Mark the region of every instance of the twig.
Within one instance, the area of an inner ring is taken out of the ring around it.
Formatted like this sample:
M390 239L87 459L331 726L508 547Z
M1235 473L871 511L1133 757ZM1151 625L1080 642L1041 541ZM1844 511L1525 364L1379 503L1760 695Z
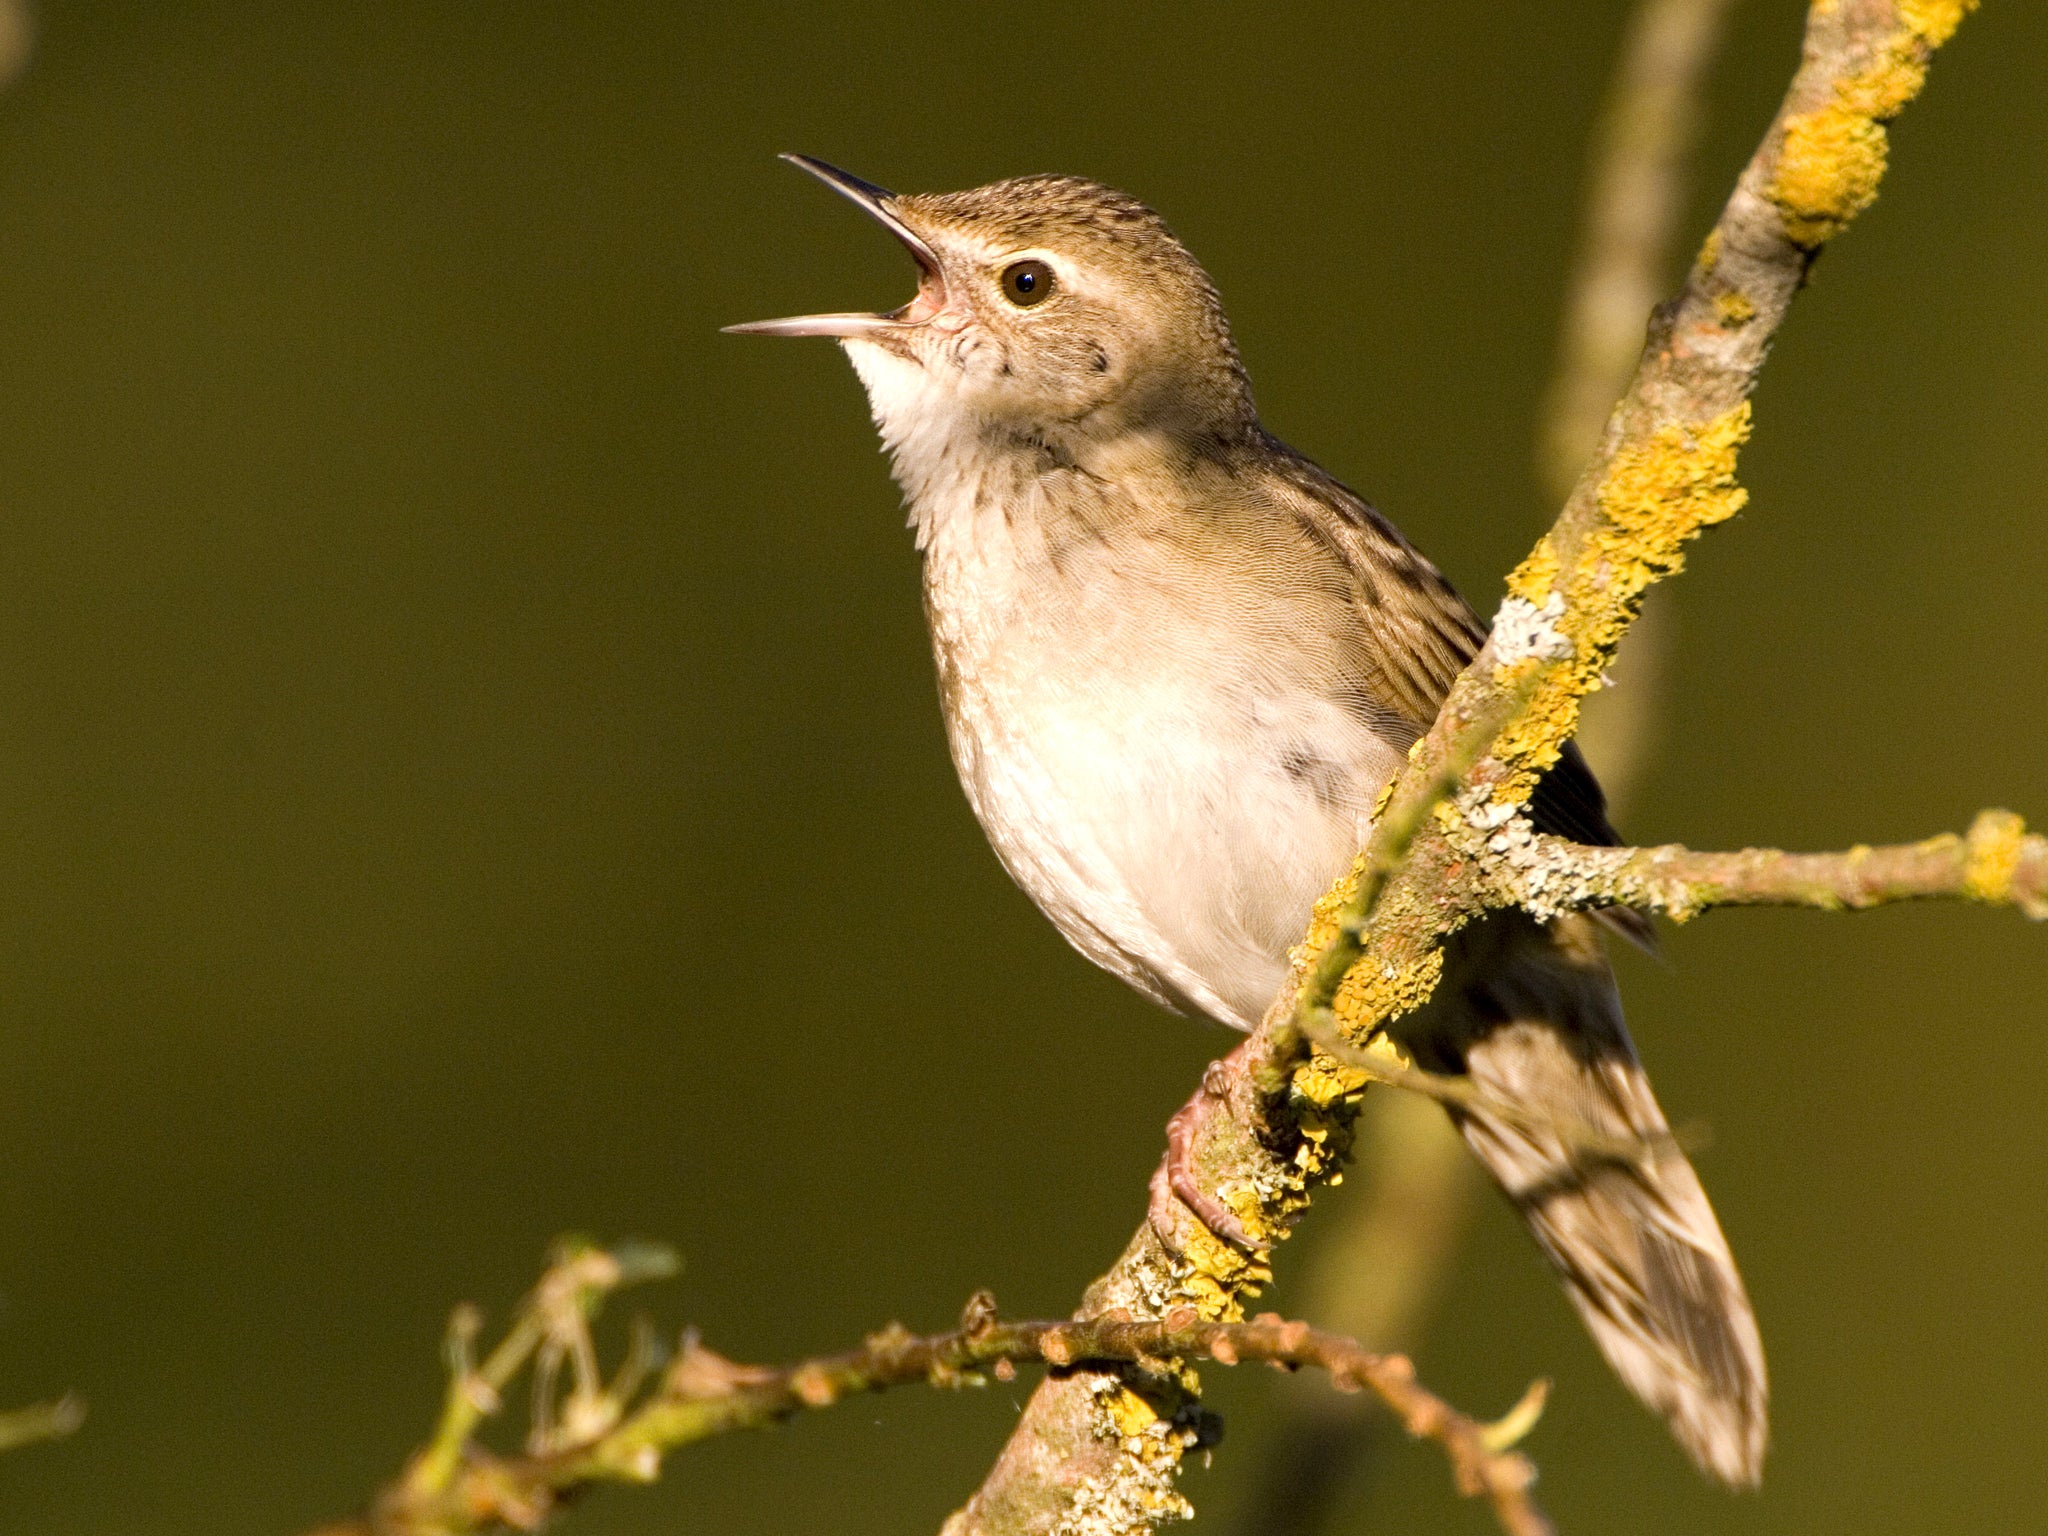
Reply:
M1513 1103L1489 1091L1468 1077L1442 1074L1420 1068L1395 1054L1383 1036L1373 1047L1360 1047L1335 1034L1316 1034L1311 1041L1314 1052L1335 1065L1358 1072L1366 1079L1430 1099L1455 1111L1484 1112L1491 1117L1536 1136L1554 1139L1568 1152L1589 1162L1642 1163L1668 1151L1682 1154L1686 1150L1678 1133L1667 1131L1654 1135L1614 1135L1570 1114Z
M1944 898L2012 906L2034 920L2048 919L2048 837L2027 832L2021 818L2006 810L1982 811L1964 836L1946 833L1915 843L1815 853L1753 848L1730 852L1701 852L1677 845L1637 848L1594 848L1528 832L1524 822L1492 837L1490 871L1516 903L1542 916L1610 904L1660 911L1679 922L1718 906L1796 906L1830 910L1859 910L1906 901Z
M1539 1382L1507 1416L1491 1425L1471 1420L1418 1383L1406 1358L1371 1353L1352 1340L1268 1314L1248 1323L1206 1323L1189 1307L1150 1321L1115 1315L1080 1321L1004 1321L986 1291L971 1299L954 1331L920 1337L893 1323L849 1351L775 1368L737 1365L689 1337L656 1385L642 1394L634 1382L599 1389L585 1379L536 1407L536 1429L559 1423L517 1456L497 1456L475 1443L474 1433L498 1408L505 1388L523 1370L546 1382L550 1342L595 1366L588 1321L607 1292L652 1269L632 1257L579 1245L561 1251L483 1367L471 1365L475 1312L458 1313L448 1401L431 1441L362 1520L326 1529L322 1536L455 1536L538 1528L567 1495L599 1481L652 1481L667 1453L719 1433L767 1426L858 1394L917 1384L954 1388L1013 1378L1017 1365L1109 1369L1105 1396L1137 1402L1186 1376L1188 1359L1320 1369L1340 1391L1374 1393L1411 1434L1442 1446L1461 1494L1486 1499L1508 1536L1546 1536L1552 1529L1529 1495L1535 1470L1513 1447L1533 1427L1545 1394ZM1204 1427L1196 1414L1165 1423L1145 1412L1131 1426L1136 1437L1198 1444ZM568 1434L581 1395L588 1418L581 1433Z
M1576 727L1580 700L1596 687L1651 584L1681 568L1685 544L1744 504L1733 470L1749 429L1749 400L1768 347L1818 250L1872 200L1885 163L1885 123L1919 91L1929 59L1970 8L1967 0L1818 0L1809 14L1803 58L1782 105L1695 262L1679 297L1658 311L1636 374L1560 518L1514 575L1492 639L1460 677L1396 783L1357 871L1320 901L1290 982L1251 1039L1211 1073L1190 1109L1189 1164L1196 1181L1261 1241L1277 1240L1340 1160L1362 1074L1300 1064L1307 1028L1325 1015L1357 1042L1428 998L1442 968L1442 940L1496 900L1496 890L1460 847L1513 819ZM1118 1510L1091 1527L1107 1536L1144 1531L1185 1508L1163 1496L1158 1461L1129 1457L1083 1378L1042 1383L1003 1454L968 1505L947 1522L947 1536L1045 1536L1072 1525L1080 1508ZM1183 1303L1225 1318L1269 1275L1263 1263L1189 1231L1178 1255L1166 1253L1147 1225L1083 1301L1083 1317L1121 1306L1155 1318Z

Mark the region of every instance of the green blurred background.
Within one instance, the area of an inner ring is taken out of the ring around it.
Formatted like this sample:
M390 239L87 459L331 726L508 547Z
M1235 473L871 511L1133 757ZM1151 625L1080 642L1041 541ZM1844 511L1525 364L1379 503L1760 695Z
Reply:
M1155 201L1220 281L1271 426L1375 497L1486 608L1543 517L1529 449L1574 236L1585 148L1626 12L1621 0L1329 6L676 7L423 1L319 7L157 2L44 6L35 58L0 107L0 1404L79 1389L92 1417L73 1440L0 1458L0 1529L37 1533L287 1533L354 1508L426 1428L447 1308L471 1296L503 1314L564 1228L671 1240L690 1267L644 1305L744 1358L838 1347L887 1317L936 1326L983 1284L1015 1312L1063 1311L1137 1221L1164 1120L1227 1038L1152 1010L1070 953L999 872L952 781L932 693L913 553L849 368L829 347L719 337L719 323L906 296L908 265L859 215L771 158L799 148L904 189L947 189L1037 169L1094 174ZM1702 1167L1752 1285L1773 1361L1777 1438L1765 1492L1737 1500L1704 1485L1613 1383L1509 1215L1488 1201L1420 1364L1460 1403L1497 1412L1537 1373L1559 1386L1534 1442L1549 1507L1570 1533L2037 1529L2048 1486L2039 1386L2048 1369L2048 934L2007 914L1933 907L1865 915L1723 914L1671 935L1665 962L1623 961L1637 1034L1674 1117L1712 1123ZM1796 307L1760 393L1747 514L1703 545L1678 591L1663 744L1628 821L1635 838L1822 846L1925 835L1999 802L2048 820L2048 572L2047 9L1998 0L1962 31L1894 137L1894 178ZM1014 1418L1025 1385L961 1397L904 1393L679 1456L658 1489L604 1491L564 1522L581 1533L927 1532L971 1488ZM1689 250L1771 112L1797 54L1798 4L1740 5L1712 94ZM1429 1450L1397 1452L1342 1529L1483 1532ZM1251 1486L1269 1378L1210 1371L1233 1433L1187 1492L1213 1518ZM1334 1198L1283 1256L1276 1305L1341 1207Z

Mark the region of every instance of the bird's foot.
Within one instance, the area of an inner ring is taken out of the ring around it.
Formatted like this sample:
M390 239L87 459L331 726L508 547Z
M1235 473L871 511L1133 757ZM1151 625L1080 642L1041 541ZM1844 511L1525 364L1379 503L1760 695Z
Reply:
M1230 1067L1239 1052L1233 1051L1230 1057L1209 1063L1200 1089L1168 1120L1165 1153L1151 1180L1147 1219L1156 1237L1170 1253L1181 1254L1186 1248L1176 1235L1184 1215L1191 1215L1216 1237L1252 1254L1265 1248L1220 1198L1201 1187L1196 1176L1193 1155L1196 1135L1206 1118L1225 1109Z

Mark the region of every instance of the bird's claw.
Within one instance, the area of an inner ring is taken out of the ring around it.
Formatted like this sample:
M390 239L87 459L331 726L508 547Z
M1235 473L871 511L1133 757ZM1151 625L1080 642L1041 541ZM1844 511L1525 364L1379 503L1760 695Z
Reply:
M1175 1236L1184 1210L1217 1237L1247 1253L1258 1254L1264 1247L1222 1200L1199 1185L1193 1166L1194 1136L1204 1118L1222 1106L1227 1087L1227 1072L1223 1062L1215 1061L1206 1068L1201 1089L1168 1121L1165 1154L1151 1181L1147 1219L1156 1237L1169 1252L1181 1254L1185 1246Z

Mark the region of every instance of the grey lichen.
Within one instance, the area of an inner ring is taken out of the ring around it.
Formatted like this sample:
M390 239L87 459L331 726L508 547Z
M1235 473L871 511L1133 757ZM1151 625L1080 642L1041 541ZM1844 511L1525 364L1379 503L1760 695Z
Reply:
M1504 904L1518 906L1541 919L1553 919L1567 913L1614 902L1616 898L1616 879L1636 850L1587 847L1538 833L1518 805L1494 800L1483 787L1469 787L1454 801L1456 816L1444 818L1453 843L1483 868L1483 877Z
M1120 1406L1126 1390L1115 1376L1097 1376L1090 1380L1098 1436L1118 1440L1118 1454L1107 1472L1083 1482L1074 1492L1067 1513L1054 1529L1053 1536L1139 1536L1164 1524L1193 1519L1195 1509L1174 1484L1181 1457L1199 1438L1193 1426L1159 1418L1126 1431L1120 1421Z
M1544 661L1563 660L1573 653L1573 642L1558 626L1564 615L1564 595L1554 589L1540 605L1518 595L1511 595L1502 602L1492 630L1492 643L1496 668L1504 673L1530 660Z

